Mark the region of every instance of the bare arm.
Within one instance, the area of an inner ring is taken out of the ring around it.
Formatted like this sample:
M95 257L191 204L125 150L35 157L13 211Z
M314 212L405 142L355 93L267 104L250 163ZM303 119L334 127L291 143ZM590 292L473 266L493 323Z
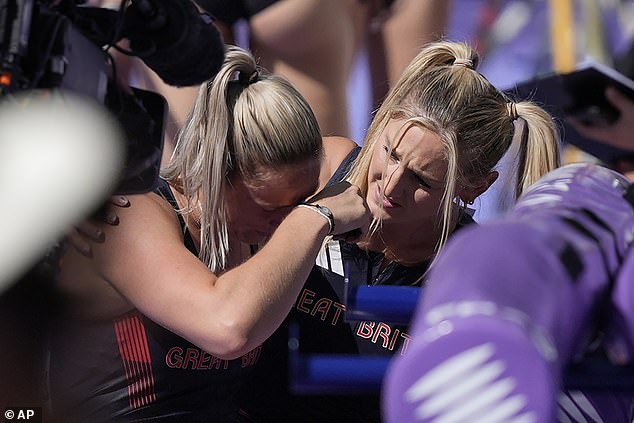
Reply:
M235 358L249 351L264 341L280 324L292 306L311 268L328 229L327 221L317 213L305 208L293 209L263 249L245 263L219 276L214 274L184 247L180 226L171 206L153 194L130 197L131 207L121 210L119 226L102 225L106 238L106 243L93 245L94 261L101 276L106 280L132 304L151 319L220 358ZM348 187L346 194L331 198L323 198L319 201L338 211L340 217L336 224L342 232L352 229L368 218L363 200L355 187ZM352 212L346 213L344 203L356 203Z
M382 31L387 65L387 74L390 86L394 85L405 68L426 43L442 38L445 32L452 4L450 0L397 0L393 6L390 15L383 25Z

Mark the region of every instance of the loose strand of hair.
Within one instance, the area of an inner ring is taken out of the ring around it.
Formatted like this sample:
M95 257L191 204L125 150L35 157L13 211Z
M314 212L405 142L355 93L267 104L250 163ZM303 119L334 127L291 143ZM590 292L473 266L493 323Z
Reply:
M447 171L445 188L441 200L442 215L441 228L441 234L436 247L436 251L439 251L446 243L453 229L452 224L455 220L455 211L456 207L454 203L456 188L456 183L458 179L458 164L455 159L457 156L456 146L457 144L455 140L449 140L448 142L444 142L447 156Z

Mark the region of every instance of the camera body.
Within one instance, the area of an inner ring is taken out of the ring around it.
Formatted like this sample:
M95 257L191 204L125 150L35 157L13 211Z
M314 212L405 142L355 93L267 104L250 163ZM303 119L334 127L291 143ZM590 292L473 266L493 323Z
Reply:
M610 165L621 159L629 159L633 156L630 151L624 150L584 136L577 131L573 126L566 122L567 118L571 117L586 125L601 127L608 126L616 122L619 118L619 111L605 98L605 92L608 87L613 87L630 99L634 100L634 82L614 69L596 62L588 61L577 67L574 71L566 73L551 72L517 84L513 89L507 90L509 94L522 98L528 98L539 103L552 114L561 119L565 136L564 141L574 145L594 156L603 162Z
M64 0L53 7L35 0L0 0L0 32L2 36L0 47L0 96L9 96L27 90L64 90L92 99L105 106L116 117L122 128L126 138L127 156L123 174L115 193L132 194L147 192L153 189L158 179L163 142L164 123L167 106L165 99L159 94L141 89L120 87L116 79L116 69L112 59L97 42L104 36L98 34L98 28L105 27L112 38L116 36L115 19L99 19L94 16L84 17L73 3ZM116 12L103 9L102 17L116 16ZM93 28L92 33L84 28Z

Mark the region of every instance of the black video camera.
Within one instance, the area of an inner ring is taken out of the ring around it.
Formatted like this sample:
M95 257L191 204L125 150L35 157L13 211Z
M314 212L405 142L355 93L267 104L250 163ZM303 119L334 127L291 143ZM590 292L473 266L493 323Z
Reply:
M115 193L130 194L147 192L153 189L158 178L163 144L164 123L167 105L163 97L156 93L136 88L126 89L118 85L115 63L106 50L125 37L129 40L130 50L118 49L124 53L139 57L168 84L178 86L197 85L214 76L224 60L224 44L209 15L200 12L190 0L123 0L118 11L77 5L73 0L48 1L42 0L0 0L0 97L30 89L56 89L67 90L96 100L107 107L117 118L123 128L127 143L127 156L124 173Z

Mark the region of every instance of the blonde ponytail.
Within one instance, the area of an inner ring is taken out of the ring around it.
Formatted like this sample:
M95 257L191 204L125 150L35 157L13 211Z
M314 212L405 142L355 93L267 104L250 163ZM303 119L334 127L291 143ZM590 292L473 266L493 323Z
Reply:
M163 177L180 190L187 199L187 205L181 212L186 214L196 210L200 216L200 247L199 257L214 272L225 268L229 251L228 217L225 201L226 186L231 177L251 177L258 169L275 167L319 156L322 150L321 137L316 119L304 98L286 81L258 67L252 55L247 50L232 46L227 48L224 64L216 76L201 86L192 111L178 136L171 162L162 173Z
M525 123L520 143L515 198L519 197L527 188L538 180L546 173L560 166L559 141L558 132L551 116L540 107L531 102L523 101L518 103L514 103L518 117L523 119Z
M456 194L458 187L472 188L481 185L509 148L513 139L515 114L527 121L527 139L523 150L525 155L521 160L521 181L518 185L518 192L522 192L541 175L557 167L559 154L556 130L548 114L536 105L526 102L515 104L509 110L509 99L477 71L479 60L478 53L465 43L442 41L427 44L407 67L376 113L359 156L347 179L360 187L363 193L367 194L367 176L375 146L381 134L391 119L405 119L439 135L443 144L448 164L444 193L438 215L438 220L441 231L437 249L444 245L450 234L456 221L456 203L464 203ZM375 229L381 225L374 224Z

